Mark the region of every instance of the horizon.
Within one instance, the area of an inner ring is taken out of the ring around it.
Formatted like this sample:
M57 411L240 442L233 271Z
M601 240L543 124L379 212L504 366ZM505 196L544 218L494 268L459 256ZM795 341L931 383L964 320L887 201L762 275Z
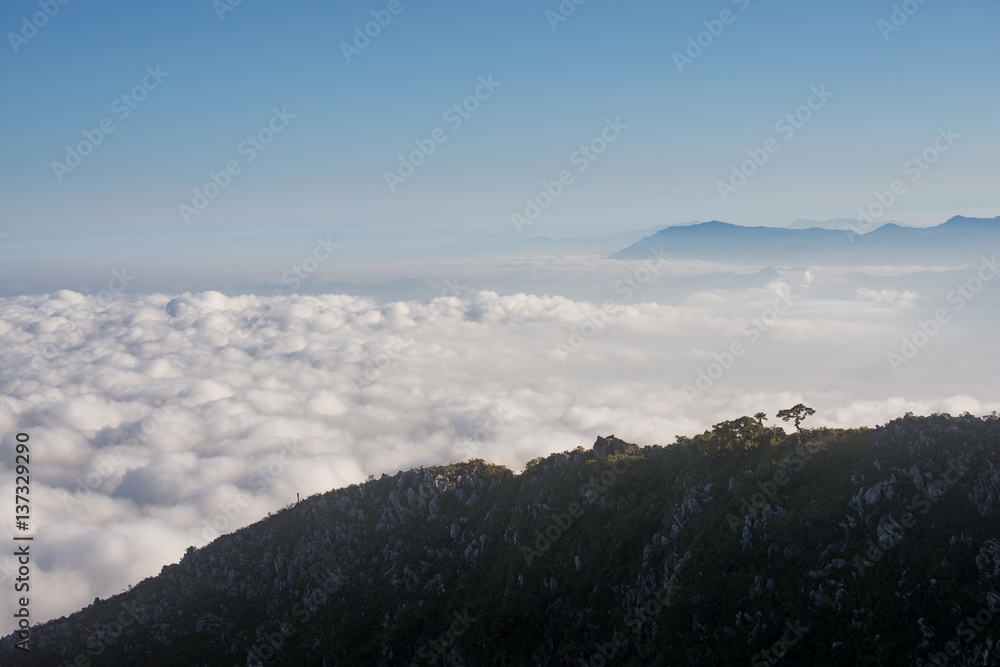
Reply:
M919 227L896 219L881 220L842 218L823 220L798 219L785 225L751 225L722 220L695 221L594 235L496 234L458 238L445 235L425 235L424 244L407 237L357 229L331 234L328 228L312 225L288 227L280 234L263 226L242 231L223 228L215 230L189 229L179 234L148 233L144 235L115 231L55 237L29 234L0 239L0 250L12 255L0 268L0 296L51 294L63 288L85 294L98 294L110 280L123 283L114 292L119 296L162 293L220 291L227 294L261 294L280 285L278 278L287 275L287 266L305 247L321 245L325 256L341 253L336 268L326 264L314 277L299 272L294 292L310 278L313 292L326 282L328 291L337 291L345 283L362 287L409 279L426 280L427 261L469 261L486 258L531 259L548 256L599 256L614 259L613 255L666 229L721 223L739 228L802 231L808 228L841 231L862 237L888 225L914 229L932 229L969 216L957 214L934 224ZM185 283L169 267L173 260L158 255L160 244L170 239L201 245L213 241L221 246L213 250L202 247L202 265L213 267L208 274L184 268ZM38 273L32 268L39 265L57 265L72 278L69 284L62 274ZM285 270L261 272L259 265L263 260L284 266ZM530 244L541 241L564 242L548 249ZM82 245L88 251L71 257L67 251ZM136 265L153 265L155 270L140 271L136 281ZM566 242L594 242L583 246L566 245ZM402 300L421 297L394 296ZM115 263L125 256L132 261ZM790 259L785 267L798 263ZM129 280L115 279L125 274ZM999 217L970 219L994 220Z

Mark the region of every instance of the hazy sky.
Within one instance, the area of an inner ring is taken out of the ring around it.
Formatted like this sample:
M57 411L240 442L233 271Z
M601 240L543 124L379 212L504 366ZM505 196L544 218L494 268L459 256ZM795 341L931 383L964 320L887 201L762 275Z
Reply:
M263 226L273 233L294 224L391 230L394 236L516 234L511 218L566 169L573 180L524 234L590 234L701 220L785 225L797 218L849 217L902 174L906 160L934 144L939 129L951 127L960 137L885 216L916 224L938 224L954 214L995 216L993 162L1000 148L998 2L925 3L892 31L893 3L852 0L834 3L744 0L705 3L585 2L564 18L558 2L444 3L381 0L360 3L278 2L263 0L169 3L130 1L70 2L49 19L35 2L6 0L1 3L3 103L0 107L0 231L9 250L21 248L30 235L170 232L156 241L162 255L182 254L197 231ZM725 203L716 185L772 137L779 148ZM196 207L195 195L232 161L239 173L186 225L180 204ZM391 191L385 174L428 139L435 150ZM809 101L813 87L830 93L793 132L775 123ZM573 154L602 135L615 138L600 155ZM66 155L83 141L84 157ZM257 150L247 139L262 132Z

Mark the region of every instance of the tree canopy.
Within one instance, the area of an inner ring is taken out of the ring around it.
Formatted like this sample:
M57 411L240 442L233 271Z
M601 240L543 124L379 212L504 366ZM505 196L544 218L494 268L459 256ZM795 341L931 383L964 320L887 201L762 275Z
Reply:
M785 421L793 421L797 432L799 442L801 445L801 430L800 425L803 420L809 416L815 414L815 410L800 403L791 408L778 411L776 414L777 417Z

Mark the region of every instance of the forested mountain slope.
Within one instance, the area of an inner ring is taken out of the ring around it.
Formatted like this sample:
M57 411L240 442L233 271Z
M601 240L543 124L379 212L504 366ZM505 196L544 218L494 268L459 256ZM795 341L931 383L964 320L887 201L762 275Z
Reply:
M996 415L902 417L876 429L819 429L788 433L765 424L763 415L724 422L701 435L663 446L636 447L615 438L599 438L595 446L531 461L522 474L480 461L413 470L308 498L240 531L219 538L122 594L32 629L30 654L12 649L15 636L4 639L3 652L16 665L581 665L646 665L815 664L850 665L997 664L995 639L1000 637L1000 421Z

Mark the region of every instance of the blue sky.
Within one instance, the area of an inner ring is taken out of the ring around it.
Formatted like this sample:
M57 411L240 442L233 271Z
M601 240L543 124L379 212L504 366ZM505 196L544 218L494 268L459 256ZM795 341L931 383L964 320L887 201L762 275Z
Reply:
M996 1L925 2L892 33L878 27L892 18L894 3L858 0L834 3L748 0L690 3L585 1L558 23L559 2L460 3L399 0L393 16L388 0L345 3L246 1L224 12L225 0L175 3L109 1L61 5L35 34L23 25L47 3L6 0L1 4L3 103L0 107L0 229L9 252L39 234L52 243L79 243L82 237L155 241L162 253L179 252L200 233L267 238L303 229L364 230L401 238L458 238L517 233L510 218L568 169L573 180L523 233L559 236L586 235L711 219L747 224L787 225L794 220L852 216L899 177L909 157L933 145L939 129L951 127L960 138L890 209L884 218L933 225L955 214L996 216L1000 44L995 35L1000 6ZM780 148L734 193L723 199L717 185L772 137ZM392 191L385 175L438 128L447 139ZM189 224L180 209L232 160L240 170ZM813 86L833 93L787 141L774 123L807 102ZM573 161L575 151L599 137L609 118L628 126L581 172ZM475 92L481 76L498 84L454 130L443 114ZM77 167L56 175L68 151L99 129L103 120L114 127ZM372 20L372 11L392 18L348 63L341 46ZM243 142L268 126L276 108L294 116L262 151L250 151ZM700 35L706 47L679 72L674 56ZM145 80L147 88L125 118L122 97Z

